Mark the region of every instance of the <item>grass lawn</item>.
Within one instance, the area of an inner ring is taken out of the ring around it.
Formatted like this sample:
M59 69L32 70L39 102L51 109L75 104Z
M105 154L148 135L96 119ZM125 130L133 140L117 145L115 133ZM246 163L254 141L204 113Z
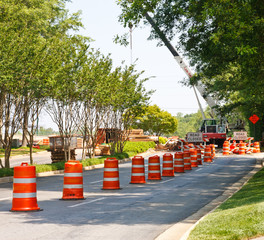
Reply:
M28 147L21 147L19 148L12 148L11 153L11 157L14 156L28 154L30 153L30 148ZM40 146L40 149L33 148L33 153L44 151L45 151L50 147L48 146ZM4 149L0 149L0 158L4 158Z
M188 240L193 240L226 239L230 240L247 239L264 235L264 167L259 172L252 177L246 185L225 202L219 206L216 210L205 217L194 229L190 234Z

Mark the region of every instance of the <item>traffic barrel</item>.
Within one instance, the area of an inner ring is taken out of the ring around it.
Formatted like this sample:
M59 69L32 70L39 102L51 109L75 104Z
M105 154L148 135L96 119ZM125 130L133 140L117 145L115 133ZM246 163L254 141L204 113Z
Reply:
M157 155L149 157L148 164L148 180L161 180L160 162L160 157Z
M21 163L21 165L19 166L14 167L13 186L13 194L12 207L10 211L38 211L43 210L38 207L37 200L37 196L36 175L36 170L35 166L29 166L28 163Z
M213 160L215 157L215 145L214 144L210 144L211 150L211 156Z
M131 184L142 184L146 183L145 178L145 173L144 158L141 156L136 156L132 158L132 162L131 177Z
M190 149L190 155L191 167L198 167L197 158L197 150L195 149Z
M185 172L184 171L184 165L183 152L176 152L174 155L175 160L174 161L174 172L181 173Z
M212 154L211 148L209 145L205 147L204 154L204 162L212 162L212 156L211 158Z
M197 149L197 161L198 165L202 165L202 156L201 149Z
M239 144L239 155L244 155L245 153L245 143L241 142Z
M223 144L223 155L229 155L229 142L227 141L226 140Z
M192 170L191 166L190 153L189 151L185 151L183 152L184 164L184 170Z
M260 153L260 146L259 142L254 142L253 147L254 148L253 151L255 153Z
M174 177L174 173L173 160L173 155L169 153L165 153L163 156L163 161L162 176L167 177Z
M115 158L107 158L104 162L104 167L103 186L102 190L109 190L120 189L119 174L118 160Z
M61 200L83 200L85 199L83 195L83 169L82 165L79 161L71 160L70 160L66 162L65 161L64 178L63 191L63 195Z

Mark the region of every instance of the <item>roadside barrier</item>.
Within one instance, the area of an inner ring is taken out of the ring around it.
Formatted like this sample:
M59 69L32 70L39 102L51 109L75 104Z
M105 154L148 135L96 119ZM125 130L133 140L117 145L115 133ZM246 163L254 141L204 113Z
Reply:
M198 165L202 165L202 156L201 149L197 149L197 163Z
M193 168L194 167L198 167L197 158L197 150L195 149L190 149L190 155L191 167Z
M189 151L185 151L183 152L184 164L184 170L192 170L191 165L190 156L190 152Z
M212 153L211 148L210 146L206 146L204 153L204 162L212 162L212 156L211 158Z
M64 175L63 194L61 201L62 200L84 200L83 191L83 171L82 164L78 161L73 160L69 160L69 161L65 163Z
M253 152L256 153L260 153L260 146L259 142L254 142L253 147L254 147Z
M174 172L179 173L183 173L184 171L184 165L183 152L176 152L174 155L175 160L174 161Z
M103 190L109 190L120 189L119 174L118 160L115 158L107 158L104 162L104 166L103 185Z
M131 177L131 184L142 184L146 183L145 178L145 173L144 158L141 156L136 156L132 158L132 162Z
M229 142L227 141L225 141L223 145L223 155L229 155Z
M163 156L163 161L162 176L165 177L174 177L173 159L173 155L169 153L165 153Z
M12 207L10 211L38 211L43 210L38 207L37 200L37 195L36 190L37 192L36 179L36 170L35 166L29 166L28 163L23 163L19 166L14 167L13 188L13 194Z
M160 157L157 155L149 157L148 166L148 180L161 180L160 162Z
M244 155L245 153L245 143L241 142L239 144L239 155Z
M215 145L214 144L210 144L211 150L211 156L213 160L215 157Z

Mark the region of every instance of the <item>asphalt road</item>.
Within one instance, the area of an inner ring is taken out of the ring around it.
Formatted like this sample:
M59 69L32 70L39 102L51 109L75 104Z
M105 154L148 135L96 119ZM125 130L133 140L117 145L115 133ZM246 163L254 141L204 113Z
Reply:
M245 175L255 167L256 159L252 156L238 156L226 157L220 156L215 159L213 163L208 163L185 173L177 174L173 177L163 177L162 181L147 181L147 184L130 184L131 162L120 164L120 182L121 190L102 190L103 168L84 172L84 194L87 200L69 201L58 200L62 197L63 175L59 175L48 177L41 177L37 179L38 197L38 205L43 211L30 213L18 212L10 212L12 205L12 183L6 183L0 184L0 239L10 240L17 239L23 240L40 239L75 239L130 240L152 240L171 226L193 214L223 193L226 189Z

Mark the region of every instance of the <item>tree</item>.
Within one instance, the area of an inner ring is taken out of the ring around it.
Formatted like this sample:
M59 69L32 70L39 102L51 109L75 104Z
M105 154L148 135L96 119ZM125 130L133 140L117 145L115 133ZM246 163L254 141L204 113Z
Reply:
M139 117L136 118L134 127L140 128L149 133L150 134L154 134L158 136L160 136L166 134L174 133L177 130L178 122L176 118L166 111L162 111L157 105L152 105L154 106L148 106L144 108L144 114Z
M243 115L246 120L253 113L259 114L262 117L264 103L263 90L264 83L263 79L264 73L264 44L263 37L264 28L263 24L264 18L264 9L263 2L259 0L253 1L239 1L225 0L227 1L209 0L202 1L190 0L186 1L182 0L152 0L148 1L136 0L133 1L121 0L118 3L123 10L119 20L126 25L130 24L137 25L144 17L145 11L149 12L159 27L166 35L169 39L173 39L178 32L179 34L179 47L191 61L191 65L196 67L197 75L190 80L189 84L194 84L198 81L202 81L206 87L207 93L212 95L219 100L218 110L224 115L235 112ZM158 35L152 29L150 39L159 39ZM259 133L264 130L262 125L262 129Z

